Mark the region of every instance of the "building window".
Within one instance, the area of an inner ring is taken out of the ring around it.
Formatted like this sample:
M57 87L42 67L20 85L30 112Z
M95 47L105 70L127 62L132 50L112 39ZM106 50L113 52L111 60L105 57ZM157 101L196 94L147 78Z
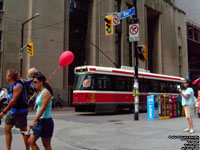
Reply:
M120 12L121 6L121 0L115 0L114 3L115 8L115 12Z
M189 25L187 27L188 38L193 39L193 27Z
M2 53L1 44L2 46L2 31L0 31L0 68L1 70L1 65Z
M199 33L197 29L195 27L194 29L194 40L197 41L198 41L198 33Z
M122 32L122 28L121 24L116 26L115 27L115 46L116 44L115 48L116 46L115 51L116 49L115 56L115 61L119 68L121 65L121 40ZM115 12L120 12L121 6L121 0L115 0L114 3L115 8Z
M69 48L74 54L75 58L74 63L72 63L69 67L69 77L68 79L70 87L72 85L73 85L74 78L74 74L73 71L76 66L79 66L84 65L85 60L86 42L88 42L86 39L86 34L88 22L88 8L89 0L70 0L70 5L69 24Z
M115 61L119 68L121 65L121 35L123 35L119 32L116 32L115 35L115 43L116 47L115 50L116 48L115 57Z
M0 0L0 10L3 10L3 6L4 0Z
M179 25L178 30L178 38L182 39L181 28Z
M0 31L0 51L2 51L1 47L2 45L2 31Z
M133 66L132 62L133 60L132 55L133 57L132 48L132 44L133 43L129 42L129 38L128 41L128 58L129 56L128 61L129 66Z

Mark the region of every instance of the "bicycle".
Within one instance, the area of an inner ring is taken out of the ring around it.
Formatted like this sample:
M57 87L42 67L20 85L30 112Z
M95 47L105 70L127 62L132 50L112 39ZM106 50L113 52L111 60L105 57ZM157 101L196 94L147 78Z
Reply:
M31 110L35 109L36 107L35 101L37 96L37 92L34 92L34 93L29 99L27 102L28 102L28 108L31 108Z
M59 106L61 108L62 108L62 104L61 99L59 93L55 99L54 97L52 104L52 108L55 108L53 107L57 108Z

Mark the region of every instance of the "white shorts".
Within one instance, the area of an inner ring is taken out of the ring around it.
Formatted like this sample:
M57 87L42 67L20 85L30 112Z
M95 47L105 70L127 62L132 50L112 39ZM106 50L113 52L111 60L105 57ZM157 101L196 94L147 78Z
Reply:
M185 114L186 118L192 118L194 113L194 107L192 106L184 106Z

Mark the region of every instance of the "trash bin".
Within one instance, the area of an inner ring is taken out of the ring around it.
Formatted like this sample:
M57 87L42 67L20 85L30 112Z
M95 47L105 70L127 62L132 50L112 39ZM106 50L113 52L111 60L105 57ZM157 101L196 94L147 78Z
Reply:
M147 96L147 110L148 120L155 120L159 119L159 100L158 95L149 95L151 96Z

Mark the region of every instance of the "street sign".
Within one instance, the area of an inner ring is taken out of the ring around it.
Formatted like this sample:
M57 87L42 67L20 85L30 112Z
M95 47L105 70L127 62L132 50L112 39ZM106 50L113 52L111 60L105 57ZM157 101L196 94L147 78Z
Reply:
M129 41L131 42L135 41L139 41L139 24L131 24L133 25L129 25Z
M189 73L186 73L185 75L185 79L189 79Z
M113 25L117 25L120 24L120 14L118 13L114 15L113 18Z
M132 8L127 10L120 13L120 19L123 19L130 16L135 14L135 7Z

